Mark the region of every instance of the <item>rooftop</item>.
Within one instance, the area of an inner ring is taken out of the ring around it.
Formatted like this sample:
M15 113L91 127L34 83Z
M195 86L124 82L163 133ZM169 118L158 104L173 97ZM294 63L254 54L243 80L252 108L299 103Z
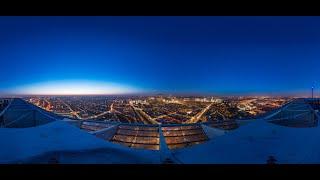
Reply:
M320 163L320 146L318 142L320 131L318 124L320 99L296 99L258 119L252 120L243 120L239 128L227 130L218 128L214 125L209 123L182 124L172 125L149 125L118 123L82 120L82 121L65 118L37 107L20 99L12 99L0 114L0 143L2 148L0 152L0 163L117 163L123 164L140 163L144 164L175 163L223 163L249 163L266 164L271 156L279 163Z

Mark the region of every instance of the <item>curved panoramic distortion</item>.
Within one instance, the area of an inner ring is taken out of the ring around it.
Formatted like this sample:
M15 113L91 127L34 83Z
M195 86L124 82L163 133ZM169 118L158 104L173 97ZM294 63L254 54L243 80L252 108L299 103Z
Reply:
M294 133L294 128L300 128L317 127L318 123L318 119L319 99L298 99L292 100L280 107L241 127L234 124L235 121L227 121L222 125L218 126L212 122L189 124L160 124L156 125L150 124L124 123L115 121L97 120L80 120L72 119L46 111L21 99L15 98L1 101L1 124L0 135L7 136L13 133L19 132L22 134L29 133L29 136L16 135L15 140L19 142L31 140L34 143L44 143L43 148L23 157L18 158L8 156L4 158L7 154L0 150L0 162L11 162L64 163L77 162L81 163L83 158L89 158L89 162L96 161L100 163L107 163L109 162L118 163L122 162L112 160L105 157L114 154L124 153L123 156L129 156L134 159L128 160L138 163L175 163L190 162L190 156L199 156L197 162L202 163L211 162L232 162L232 156L226 161L222 159L217 160L214 152L210 152L210 158L202 159L202 155L206 154L208 150L222 143L229 143L230 149L233 142L232 138L238 139L243 136L242 142L247 138L250 143L242 147L249 150L259 141L255 140L252 130L248 130L250 126L261 133L270 138L286 131ZM18 148L18 144L14 145L11 143L4 147ZM280 129L270 124L287 127L290 129ZM148 155L142 159L138 160L140 155L138 152ZM73 142L82 136L81 142L73 144ZM25 149L22 144L19 148ZM274 144L271 140L269 145ZM78 153L79 150L84 153ZM299 134L299 130L295 133ZM100 156L102 158L97 161ZM52 141L52 138L57 140Z
M141 16L128 17L124 16L71 16L29 17L5 16L0 19L0 164L193 164L287 164L320 163L320 129L319 122L320 98L319 73L320 17L276 17L272 16L256 17L243 16L239 17L225 16L214 17L166 16L145 17ZM197 175L203 173L201 168Z

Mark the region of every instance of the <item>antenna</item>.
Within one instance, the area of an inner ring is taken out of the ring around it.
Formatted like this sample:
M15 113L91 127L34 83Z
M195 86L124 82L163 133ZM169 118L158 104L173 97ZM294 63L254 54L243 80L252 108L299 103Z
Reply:
M312 98L313 100L314 89L313 85L312 88Z

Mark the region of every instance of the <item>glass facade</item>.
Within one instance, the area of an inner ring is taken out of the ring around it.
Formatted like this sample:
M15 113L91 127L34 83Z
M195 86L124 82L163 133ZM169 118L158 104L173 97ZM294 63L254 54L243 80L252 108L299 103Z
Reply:
M139 148L155 150L160 150L160 142L159 127L157 126L152 127L152 126L123 125L122 125L119 125L117 130L111 141L119 144L134 148ZM199 144L208 140L208 138L200 125L182 125L180 126L162 126L161 129L164 135L165 141L170 149L182 148L185 147L197 144Z
M135 148L140 148L154 150L159 150L159 128L157 127L136 126L123 125L119 125L117 130L111 141L117 143L130 147Z
M190 125L186 126L180 126L166 127L162 127L163 134L165 138L165 140L170 150L171 149L182 148L187 147L193 145L202 143L208 140L208 138L200 125Z

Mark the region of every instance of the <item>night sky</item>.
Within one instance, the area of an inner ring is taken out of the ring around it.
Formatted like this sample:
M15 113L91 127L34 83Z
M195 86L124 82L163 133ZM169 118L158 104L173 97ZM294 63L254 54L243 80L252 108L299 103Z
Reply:
M46 94L73 93L85 94L96 93L108 94L127 93L198 93L221 94L294 94L309 93L311 86L320 89L319 73L320 63L320 17L0 17L0 93Z

